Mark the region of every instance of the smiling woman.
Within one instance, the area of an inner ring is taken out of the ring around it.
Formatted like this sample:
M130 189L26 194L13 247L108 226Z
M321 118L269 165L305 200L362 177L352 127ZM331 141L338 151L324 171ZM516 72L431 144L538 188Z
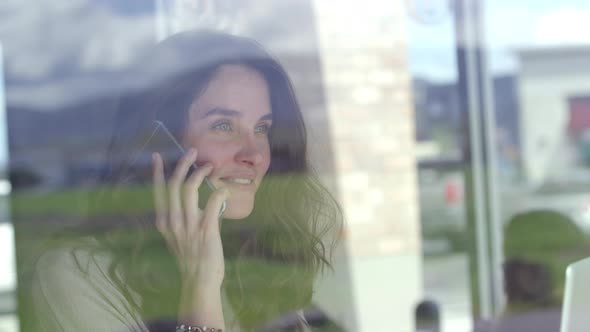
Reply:
M207 176L216 187L225 187L229 188L228 208L224 216L229 219L241 219L247 217L253 209L255 194L270 165L270 149L268 134L272 124L272 113L267 82L262 75L255 70L243 65L222 65L203 93L190 107L187 127L184 137L185 145L196 148L198 152L197 165L210 164L214 170Z
M148 183L153 190L153 213L145 215L115 215L102 225L73 229L53 244L37 263L33 297L39 320L38 331L185 331L188 326L229 331L258 331L272 328L280 317L296 317L297 330L310 330L301 310L310 304L314 279L329 264L334 242L325 243L326 234L339 232L342 216L338 204L319 182L308 164L305 125L289 79L282 66L252 40L216 32L191 31L175 35L156 46L133 71L137 84L120 97L117 125L108 153L109 168L102 180L110 185L93 204L98 207L119 200L127 186L145 181L135 162L147 153L154 121L160 121L174 137L152 154L151 176ZM186 153L179 157L170 151L178 151L173 141L179 142ZM223 201L228 206L220 216ZM201 184L208 181L212 188Z

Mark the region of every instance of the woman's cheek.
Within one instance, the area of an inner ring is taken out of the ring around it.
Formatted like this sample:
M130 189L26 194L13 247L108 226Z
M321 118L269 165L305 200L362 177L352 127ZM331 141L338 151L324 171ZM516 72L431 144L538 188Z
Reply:
M211 163L214 167L214 171L224 164L227 157L227 146L220 145L220 144L205 140L200 142L195 146L198 152L197 161L202 164L207 163Z
M209 162L213 167L213 169L208 178L217 179L224 176L223 172L228 169L232 162L232 157L228 154L223 152L223 148L219 148L219 150L213 151L209 149L202 152L197 159L199 165L203 165ZM226 148L225 152L229 151ZM221 153L218 151L222 151Z

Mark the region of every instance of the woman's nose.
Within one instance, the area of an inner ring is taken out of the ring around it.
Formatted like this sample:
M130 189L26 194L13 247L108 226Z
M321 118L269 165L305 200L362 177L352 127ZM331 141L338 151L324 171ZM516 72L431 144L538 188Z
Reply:
M259 146L258 142L256 142L255 138L243 137L241 141L241 146L236 156L236 158L239 163L243 163L252 166L258 165L263 160L263 156L262 147Z

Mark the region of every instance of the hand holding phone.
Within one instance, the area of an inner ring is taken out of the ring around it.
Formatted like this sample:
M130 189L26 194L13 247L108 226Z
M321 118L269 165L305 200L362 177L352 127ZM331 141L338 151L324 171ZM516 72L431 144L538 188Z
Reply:
M153 153L153 169L154 197L156 216L156 227L163 236L171 250L177 259L183 282L183 288L188 287L190 294L201 293L206 294L219 289L223 280L225 271L223 250L220 232L220 213L230 192L225 188L212 191L204 208L200 208L196 203L200 197L199 187L206 187L210 189L209 185L201 186L206 178L212 171L212 166L209 164L196 168L197 149L189 149L178 161L171 175L167 180L164 175L164 161L159 153ZM190 169L194 169L192 174L188 175Z

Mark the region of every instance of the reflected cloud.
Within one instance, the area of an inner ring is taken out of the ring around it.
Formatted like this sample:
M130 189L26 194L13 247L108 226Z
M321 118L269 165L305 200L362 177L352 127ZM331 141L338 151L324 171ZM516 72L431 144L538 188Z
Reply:
M8 105L43 110L51 110L127 89L133 80L124 77L124 69L134 62L149 46L156 42L162 19L158 14L167 13L166 25L180 24L176 31L188 28L202 27L217 28L257 39L275 53L299 54L315 52L317 48L314 27L309 18L313 17L311 7L296 5L294 0L278 2L269 0L260 2L227 0L215 2L216 9L212 11L206 8L185 8L184 4L172 9L169 5L163 7L155 1L135 1L125 4L113 1L64 0L33 3L11 0L0 3L1 23L0 28L0 40L5 51L5 63L6 97ZM284 23L277 29L277 19ZM190 10L201 11L191 15Z
M534 29L534 36L535 44L542 45L584 44L590 44L590 37L587 32L590 31L590 6L586 4L575 7L567 7L560 9L550 11L538 19Z
M105 83L113 80L108 74L119 70L134 60L138 51L154 40L153 16L149 15L127 15L123 12L114 12L111 7L87 1L52 1L51 4L41 2L33 4L15 1L3 2L0 8L3 23L0 27L0 40L4 47L5 79L7 83L7 101L9 105L27 106L39 109L52 108L104 93L114 85Z

